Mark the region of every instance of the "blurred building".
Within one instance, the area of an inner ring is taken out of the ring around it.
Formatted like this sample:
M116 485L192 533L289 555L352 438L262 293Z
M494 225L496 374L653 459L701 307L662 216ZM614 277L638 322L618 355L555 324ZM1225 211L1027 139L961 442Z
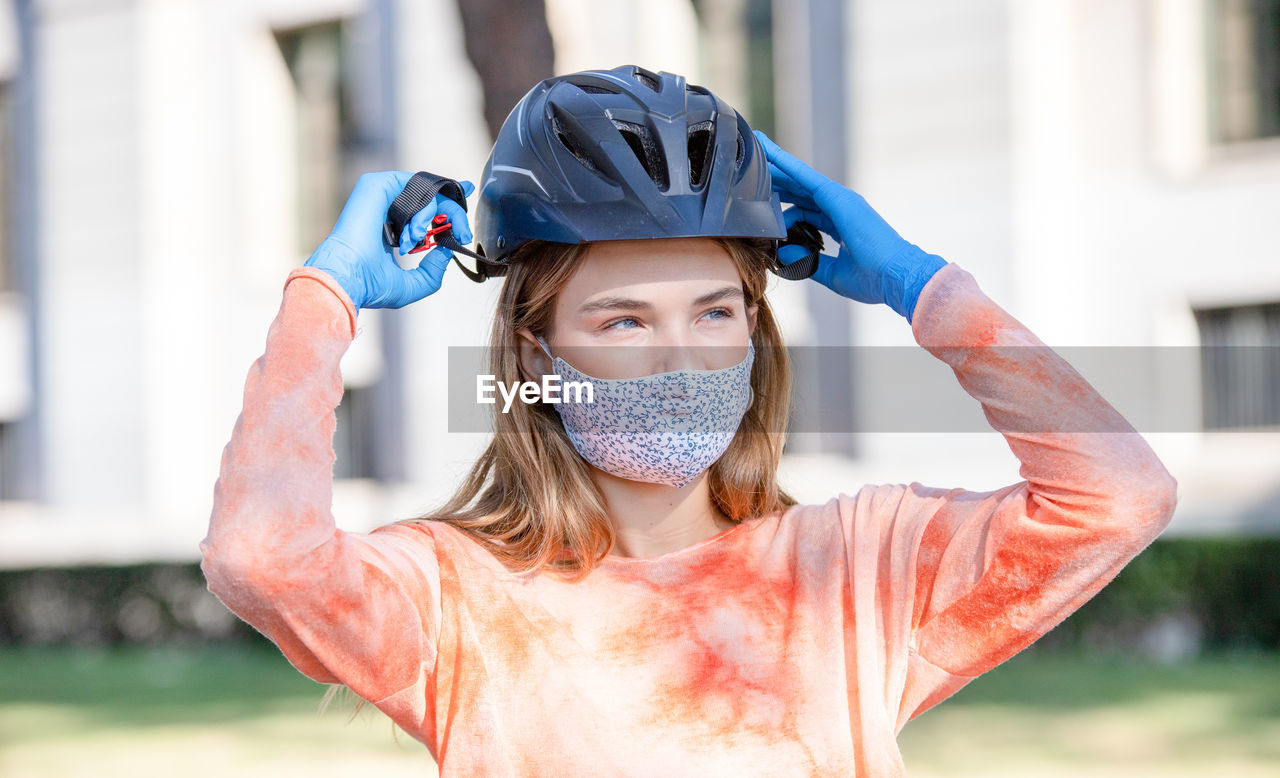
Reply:
M1271 0L1067 0L942 2L862 0L844 5L848 178L903 236L973 272L984 290L1052 347L1070 347L1082 373L1145 432L1179 482L1181 499L1171 532L1276 532L1280 526L1280 223L1272 215L1280 188L1280 4ZM867 480L994 488L1014 480L1017 462L994 434L868 435L860 443ZM898 317L882 307L854 306L853 337L857 344L911 343ZM1151 369L1112 369L1116 359L1150 359ZM1201 344L1214 347L1202 362L1196 352ZM839 472L806 464L811 473ZM937 380L955 382L947 370Z
M0 480L0 566L195 558L208 515L221 452L237 415L245 373L262 348L286 276L327 233L360 171L419 168L474 180L488 151L479 82L464 53L457 5L449 0L2 0L0 9ZM987 292L1052 346L1161 348L1280 344L1280 224L1271 215L1280 192L1280 3L1239 0L972 0L628 1L547 0L558 72L627 63L684 74L722 94L796 153L859 189L901 234L973 272ZM484 444L483 434L449 432L445 397L448 347L484 343L497 284L475 285L451 273L441 294L399 312L365 311L343 369L347 392L339 412L335 512L343 528L361 529L426 511L446 496ZM1165 375L1135 393L1153 403L1191 404L1198 426L1148 435L1182 486L1174 532L1275 531L1280 523L1280 350L1240 349L1250 359ZM1018 480L1017 460L992 432L819 434L805 431L789 447L784 480L800 498L817 501L868 482L910 482L990 490ZM883 390L849 346L913 346L909 328L890 310L850 304L815 286L777 283L773 294L790 341L848 356L809 364L822 396L809 399L858 429L862 399Z

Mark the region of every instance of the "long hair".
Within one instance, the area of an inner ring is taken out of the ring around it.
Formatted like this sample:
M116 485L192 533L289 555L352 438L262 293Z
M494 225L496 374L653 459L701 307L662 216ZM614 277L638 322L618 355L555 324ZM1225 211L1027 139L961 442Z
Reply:
M492 440L451 499L439 509L407 522L432 520L449 523L476 540L512 570L520 572L543 569L580 581L613 547L615 540L603 497L591 478L589 467L573 447L553 406L541 403L514 403L507 414L494 411L495 431ZM771 248L768 241L714 238L731 257L742 280L746 306L757 308L752 339L756 352L751 379L753 399L725 453L708 472L711 501L726 516L735 522L784 509L796 502L778 487L776 476L785 436L791 382L789 363L777 323L765 297ZM490 337L489 372L507 386L532 377L522 375L518 357L519 332L524 328L540 336L550 332L556 298L584 258L588 245L531 241L514 253L502 289Z

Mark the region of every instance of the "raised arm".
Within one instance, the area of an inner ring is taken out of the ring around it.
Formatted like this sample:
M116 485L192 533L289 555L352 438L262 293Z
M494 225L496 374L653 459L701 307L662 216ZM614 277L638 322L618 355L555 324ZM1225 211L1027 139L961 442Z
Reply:
M339 362L355 335L358 308L353 299L370 306L387 286L368 266L371 262L394 261L379 237L386 208L409 176L404 172L362 176L335 229L304 267L293 271L286 282L281 307L270 328L264 354L252 365L245 385L243 409L223 454L208 534L200 546L209 587L231 610L271 639L300 671L319 682L339 682L379 705L402 724L413 725L423 719L426 677L432 669L440 620L439 573L429 535L396 525L365 535L340 531L331 515L334 413L343 393ZM432 251L419 269L393 272L409 274L403 288L413 290L399 304L435 291L449 259L447 252ZM420 239L436 209L406 227L405 236ZM465 231L465 215L449 214Z
M993 428L1001 432L1020 463L1021 482L988 493L911 486L878 487L861 494L858 511L879 527L879 549L893 560L874 588L895 594L887 643L905 643L911 668L889 696L900 701L898 726L1035 641L1094 595L1167 526L1175 508L1177 483L1143 438L1062 358L980 291L972 276L953 263L940 270L921 293L912 330L918 343L951 367L964 389L980 403Z
M306 267L290 273L280 310L270 329L264 354L252 365L245 387L243 409L223 454L208 534L201 546L208 587L233 611L272 640L298 669L319 682L341 682L374 701L411 685L432 660L439 601L420 594L438 591L438 577L430 547L408 548L400 538L350 534L337 529L331 513L334 411L343 394L338 362L354 336L355 312L337 284L323 272Z
M986 416L1020 460L1023 481L989 493L918 485L864 487L852 505L842 504L857 613L865 614L853 627L860 668L887 668L852 681L861 684L888 683L879 700L898 727L1034 641L1091 597L1168 525L1176 503L1176 483L1141 436L1064 360L982 292L970 273L904 240L856 193L830 180L759 135L770 159L775 188L793 207L784 213L788 225L807 220L840 242L840 255L823 256L813 279L851 300L888 305L908 320L918 343L951 367L965 390L980 402ZM862 711L867 716L886 715L884 708Z

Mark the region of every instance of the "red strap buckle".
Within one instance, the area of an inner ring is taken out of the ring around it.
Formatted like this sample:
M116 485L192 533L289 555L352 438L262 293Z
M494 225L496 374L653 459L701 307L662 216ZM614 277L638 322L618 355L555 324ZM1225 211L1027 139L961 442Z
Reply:
M412 254L424 251L434 248L437 244L433 239L434 235L450 230L452 226L446 214L440 213L435 216L432 221L433 227L428 230L424 239L421 243L407 253Z

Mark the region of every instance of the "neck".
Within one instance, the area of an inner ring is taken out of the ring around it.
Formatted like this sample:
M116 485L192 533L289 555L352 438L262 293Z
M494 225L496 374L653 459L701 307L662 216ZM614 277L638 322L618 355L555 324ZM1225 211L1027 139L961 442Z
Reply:
M619 478L592 467L592 476L605 498L616 539L611 555L650 558L687 548L736 525L713 506L705 472L691 483L679 488L660 484L643 483Z

